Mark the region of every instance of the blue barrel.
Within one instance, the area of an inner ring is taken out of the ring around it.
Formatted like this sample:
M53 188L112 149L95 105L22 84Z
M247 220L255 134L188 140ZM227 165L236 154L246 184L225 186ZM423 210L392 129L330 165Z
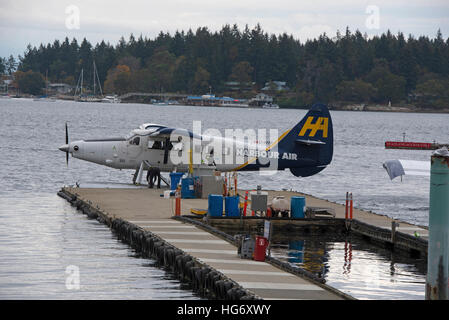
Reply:
M294 218L304 218L305 216L305 197L297 196L292 196L291 199L291 217Z
M181 178L184 174L184 173L177 172L173 172L171 173L170 174L170 189L172 190L176 190L177 186L178 185Z
M239 203L239 196L228 196L230 197L225 197L225 215L228 217L238 217L240 216Z
M190 177L186 178L183 178L181 181L181 198L186 199L190 199L195 198L194 185L194 178Z
M223 213L223 197L224 196L220 195L209 194L208 199L208 216L215 217L222 217Z

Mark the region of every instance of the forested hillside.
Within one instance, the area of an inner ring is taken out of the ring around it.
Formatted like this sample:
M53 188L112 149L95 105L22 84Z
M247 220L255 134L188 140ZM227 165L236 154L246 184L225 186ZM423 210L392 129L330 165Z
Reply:
M370 38L358 31L347 30L330 39L325 33L315 40L302 42L287 34L276 35L265 33L259 25L241 30L236 26L225 25L220 31L212 32L206 27L171 34L162 32L154 39L131 35L127 41L123 37L115 46L104 42L92 44L86 38L80 43L75 39L56 40L51 44L42 44L38 47L28 47L18 65L19 74L29 71L47 74L50 82L63 82L75 85L80 73L83 68L86 81L92 81L92 67L95 60L101 82L106 92L121 94L132 91L147 92L177 92L203 94L211 90L216 94L229 93L229 80L240 86L232 95L249 96L259 91L268 81L286 81L289 92L278 93L278 97L285 105L302 106L318 101L331 103L340 102L369 103L416 103L428 108L443 108L449 106L449 39L445 40L439 31L435 31L435 38L407 36L401 33L393 34L389 32Z

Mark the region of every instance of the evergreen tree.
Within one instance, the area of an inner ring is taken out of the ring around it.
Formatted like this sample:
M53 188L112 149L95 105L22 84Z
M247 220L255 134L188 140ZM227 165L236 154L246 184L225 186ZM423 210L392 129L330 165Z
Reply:
M285 33L277 35L265 33L259 23L250 28L247 24L242 30L235 24L223 26L220 31L212 32L206 27L197 28L195 32L190 29L186 31L177 31L172 35L161 31L155 39L130 34L127 41L123 36L114 47L104 41L93 45L85 38L80 43L74 38L55 41L35 47L28 45L18 64L12 56L0 62L0 72L13 73L16 69L22 72L33 71L44 75L48 73L49 80L73 84L83 70L88 86L93 77L93 61L95 61L100 80L106 86L114 91L137 90L147 92L169 91L201 94L208 91L210 85L217 94L226 92L225 83L231 79L240 82L255 82L258 89L262 88L269 81L286 81L291 90L284 100L301 105L314 101L332 102L339 99L360 99L383 103L405 101L418 96L417 88L435 103L441 105L443 100L431 99L429 88L431 83L439 87L449 79L449 39L445 40L439 29L433 39L423 36L416 38L410 35L406 38L401 32L395 35L389 31L369 39L358 30L352 32L349 28L332 39L325 34L304 43ZM127 66L130 73L117 74L117 66Z
M6 61L5 59L0 57L0 75L4 74L6 70Z
M18 64L15 59L13 55L10 55L8 59L6 61L5 66L6 72L10 75L14 73L16 71Z
M241 90L251 84L252 80L252 76L254 68L251 66L249 62L245 61L242 61L238 63L232 68L232 73L229 78L230 81L235 81L239 83L240 87Z

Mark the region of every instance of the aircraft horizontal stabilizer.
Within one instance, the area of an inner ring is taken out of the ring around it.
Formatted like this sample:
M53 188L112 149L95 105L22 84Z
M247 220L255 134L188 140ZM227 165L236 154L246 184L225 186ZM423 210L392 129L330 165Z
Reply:
M325 145L326 143L322 141L310 140L298 139L297 138L295 142L300 144L311 145Z

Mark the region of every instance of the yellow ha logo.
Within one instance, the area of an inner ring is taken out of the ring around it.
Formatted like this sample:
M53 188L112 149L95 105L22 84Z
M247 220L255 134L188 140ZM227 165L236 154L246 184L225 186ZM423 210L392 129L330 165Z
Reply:
M327 138L328 136L328 118L326 117L318 117L318 118L315 123L312 123L313 119L313 117L308 117L305 124L304 125L299 133L299 136L304 136L306 132L310 129L309 137L314 137L318 130L321 130L323 138Z

